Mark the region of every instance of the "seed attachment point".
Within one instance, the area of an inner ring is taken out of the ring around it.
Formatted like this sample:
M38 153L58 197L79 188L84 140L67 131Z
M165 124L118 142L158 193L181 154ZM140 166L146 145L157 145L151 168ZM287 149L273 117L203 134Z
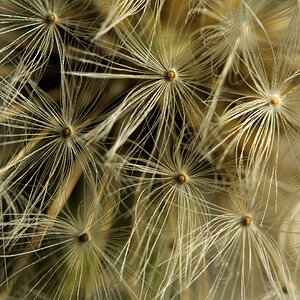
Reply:
M90 239L90 237L88 233L86 232L83 233L78 236L78 241L81 243L85 243L89 241Z
M62 133L62 137L66 139L67 138L69 138L72 134L72 129L69 127L65 127L64 129L63 127Z
M45 20L48 24L52 24L56 22L57 21L57 17L56 14L52 13L48 15L47 15L45 19Z
M241 221L242 225L246 227L246 226L250 226L252 223L252 217L247 215L248 216L244 216Z
M178 183L181 184L183 184L187 182L188 178L188 177L185 173L182 173L178 174L176 178Z
M177 77L177 72L173 69L171 69L167 71L166 74L166 79L170 81L172 81L176 79Z
M276 107L279 106L280 102L280 97L277 95L272 95L270 98L270 103L274 106Z

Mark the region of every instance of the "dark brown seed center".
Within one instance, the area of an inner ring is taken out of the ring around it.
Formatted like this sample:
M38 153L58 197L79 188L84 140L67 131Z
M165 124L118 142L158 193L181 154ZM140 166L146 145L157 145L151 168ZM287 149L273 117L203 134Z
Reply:
M50 24L54 23L57 19L57 16L54 14L52 13L46 16L46 22Z
M62 134L63 138L67 138L71 136L72 132L71 128L67 127L66 127L62 130Z
M284 286L282 287L282 291L284 294L288 294L288 291L286 286Z
M175 70L173 69L169 69L171 70L168 70L166 74L166 78L171 81L175 80L177 78L177 74Z
M188 178L186 174L182 173L180 173L177 177L177 179L178 183L182 184L187 182Z
M252 217L250 216L244 216L242 219L242 225L245 226L250 226L252 222Z
M86 233L83 233L78 236L78 239L80 243L84 243L88 242L90 238L88 233L84 232Z

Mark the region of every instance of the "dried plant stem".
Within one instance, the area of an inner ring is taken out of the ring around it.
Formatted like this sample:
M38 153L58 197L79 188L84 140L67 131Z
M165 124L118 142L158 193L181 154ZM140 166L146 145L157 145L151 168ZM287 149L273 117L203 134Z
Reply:
M26 146L15 156L3 167L0 170L0 177L3 177L8 170L9 170L25 157L31 150L50 132L46 131L42 131L37 138L36 138L32 141L26 144Z

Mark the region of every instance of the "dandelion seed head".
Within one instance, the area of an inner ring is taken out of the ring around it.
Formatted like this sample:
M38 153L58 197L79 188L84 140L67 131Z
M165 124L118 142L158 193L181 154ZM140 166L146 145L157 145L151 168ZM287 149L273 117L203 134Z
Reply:
M51 13L47 15L45 21L46 19L46 23L51 24L55 23L57 20L58 19L56 14L52 13Z
M241 223L242 221L242 225L246 227L251 225L252 223L252 217L248 215L247 215L243 217Z
M177 73L176 70L172 69L171 69L167 71L166 74L166 79L170 81L174 81L177 77Z

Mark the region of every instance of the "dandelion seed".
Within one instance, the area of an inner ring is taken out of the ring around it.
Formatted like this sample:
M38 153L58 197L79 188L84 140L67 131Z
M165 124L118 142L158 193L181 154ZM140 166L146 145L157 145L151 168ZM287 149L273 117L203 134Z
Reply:
M201 57L201 46L198 42L188 40L183 44L180 39L184 39L184 32L189 29L184 27L174 31L171 26L166 32L171 36L166 36L159 25L150 35L139 26L142 22L136 27L132 27L129 22L128 27L124 25L115 29L120 41L119 47L115 48L115 44L101 42L101 46L109 53L114 53L112 58L78 50L77 51L87 57L80 61L94 65L97 69L102 68L103 72L67 72L72 75L94 78L117 79L136 79L136 86L125 96L123 101L116 110L116 114L112 115L111 122L122 119L122 129L117 138L114 146L107 155L114 154L146 119L155 112L155 123L157 127L156 140L163 133L169 135L163 128L168 124L174 124L174 119L176 115L189 122L198 118L202 113L198 106L205 105L201 93L207 93L203 87L207 81L210 67L209 61ZM180 18L186 4L182 3L176 20Z
M200 32L207 48L207 52L214 64L214 70L221 70L213 87L213 92L211 98L211 105L206 116L204 124L204 134L209 128L213 117L222 94L226 89L224 85L228 77L232 74L234 76L240 72L239 67L250 54L255 52L253 49L259 45L269 44L270 38L274 24L274 20L281 22L284 20L289 20L291 16L293 8L293 4L288 1L274 4L274 1L263 1L257 0L249 1L234 1L212 0L203 5L207 8L203 13L216 20L216 24L201 28ZM230 79L234 83L236 78ZM273 14L269 12L272 10Z
M65 82L66 86L62 88L60 100L58 104L47 94L39 89L35 89L30 99L17 92L14 98L7 97L7 92L3 91L2 96L8 101L6 118L2 122L2 126L10 127L10 134L1 134L3 145L8 141L16 147L21 149L19 153L11 158L7 165L1 168L0 172L5 178L17 180L21 184L27 187L32 186L30 193L33 203L28 203L32 210L38 206L41 211L49 208L50 203L44 201L49 189L60 190L61 184L67 185L73 175L79 177L80 172L88 172L91 176L91 185L94 185L93 169L99 166L101 142L97 140L97 148L100 152L94 153L95 142L90 139L91 129L99 131L108 129L105 123L107 119L98 109L99 103L94 102L100 94L101 90L89 90L92 83L75 85L74 78ZM5 85L9 86L11 91L16 90L7 83ZM77 102L78 95L82 102ZM92 169L90 164L95 164Z
M155 252L162 247L167 247L164 254L157 257L156 260L163 270L163 274L169 274L161 283L161 293L170 284L169 279L179 277L179 290L184 289L184 285L191 280L189 265L189 259L184 260L185 254L182 250L184 245L191 243L194 237L187 232L196 233L196 228L205 222L207 205L206 195L210 195L217 190L222 190L222 181L217 177L218 172L214 167L214 161L211 157L212 153L207 154L205 144L191 133L190 140L184 141L189 135L188 130L182 130L178 136L164 142L158 149L159 159L152 155L145 159L140 153L137 158L133 157L122 163L123 170L129 172L124 174L125 178L130 182L135 190L136 201L134 214L135 218L132 233L127 247L134 242L136 234L139 239L139 245L135 250L139 257L139 268L140 272L138 278L144 278L147 267ZM170 238L176 241L176 247L168 248ZM172 267L178 264L180 266L178 270ZM146 156L150 154L141 152ZM165 241L164 235L168 235ZM164 297L160 294L156 297ZM171 145L165 146L166 142Z
M6 63L11 61L18 57L19 61L12 76L15 84L19 82L22 86L28 79L34 75L37 81L40 79L54 49L56 49L60 58L60 67L62 71L65 66L66 58L66 39L68 35L73 37L73 43L83 44L87 42L87 38L92 36L97 28L97 24L93 27L97 20L91 21L93 10L90 1L69 1L51 0L47 1L39 0L23 0L22 2L15 0L1 1L0 16L1 27L0 34L3 42L0 49L3 54L0 61Z
M299 17L297 14L292 20L287 30L287 34L280 40L280 47L275 48L270 44L271 59L263 60L263 51L258 45L254 46L245 58L245 62L247 67L247 74L243 80L248 87L244 93L227 107L222 118L226 127L231 122L231 131L227 137L232 140L228 143L226 153L230 152L233 147L236 151L236 159L242 169L246 159L246 169L251 173L254 168L260 168L261 175L266 172L270 172L275 180L277 180L277 168L281 139L286 138L288 142L299 135L300 122L299 113L299 86L295 84L294 79L298 72L289 58L295 56L300 42L300 38L296 35L294 29L298 22ZM269 74L267 70L271 68L267 65L272 60L272 67ZM289 144L291 150L291 144Z
M8 257L20 257L27 260L23 267L9 276L5 282L1 282L0 287L7 282L12 282L19 287L25 284L29 287L25 299L32 296L35 292L44 293L52 299L77 299L83 298L113 299L120 286L125 290L126 286L125 281L120 282L119 265L113 261L124 241L125 231L120 229L116 230L112 228L114 216L117 208L109 198L109 192L110 186L104 186L99 199L90 199L87 195L91 192L86 185L84 198L73 211L67 206L61 211L61 215L55 218L41 214L24 217L21 213L16 215L16 220L9 223L10 227L19 226L27 229L15 244L10 246ZM14 282L14 278L26 272L31 272L32 276L25 278L20 278ZM31 231L30 227L33 222L29 219L33 216L38 230ZM0 239L6 241L9 236L9 231ZM27 241L21 240L23 236ZM131 293L130 288L127 293Z
M235 189L230 203L224 202L225 206L220 206L209 204L211 219L208 224L204 225L198 229L200 236L196 238L199 248L198 259L191 268L200 270L198 274L205 272L209 272L214 281L211 286L208 298L213 299L221 297L225 299L258 299L259 295L265 290L263 286L259 287L255 285L255 281L259 278L265 284L270 284L278 296L282 294L282 286L291 281L291 274L288 261L284 252L280 246L276 237L281 221L284 215L284 210L279 210L280 214L269 210L265 213L264 209L265 193L271 193L267 188L266 192L263 185L255 185L246 179L238 183L239 190ZM196 246L187 245L185 250L190 252L190 246L195 252ZM194 272L195 277L198 272ZM203 250L203 247L209 247ZM212 250L216 247L215 251Z

